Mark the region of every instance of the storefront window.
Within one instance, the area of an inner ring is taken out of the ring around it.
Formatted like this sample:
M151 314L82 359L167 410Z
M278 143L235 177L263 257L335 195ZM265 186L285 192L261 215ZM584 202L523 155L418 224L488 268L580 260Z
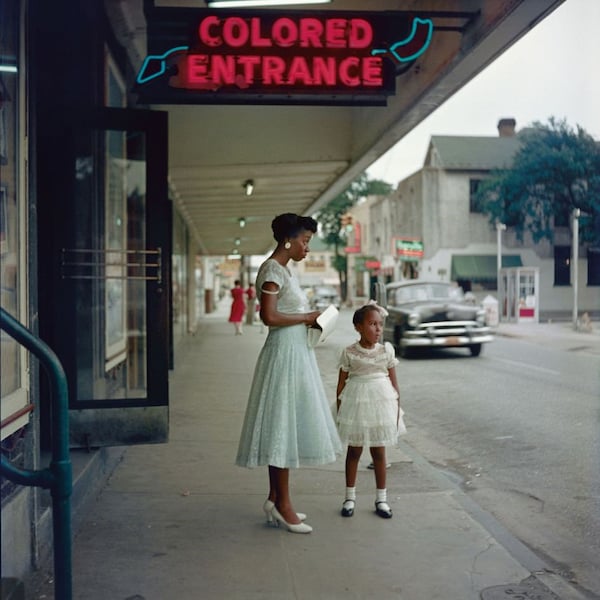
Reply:
M23 296L21 286L25 280L24 268L25 264L22 229L24 222L24 204L21 180L23 174L20 142L22 129L21 124L21 103L20 83L22 67L19 63L20 21L19 15L20 3L15 0L3 2L0 6L0 102L0 295L2 308L21 321L24 311L22 305ZM2 440L27 422L27 415L16 418L26 404L26 394L23 385L23 353L19 345L3 331L0 338L2 418Z

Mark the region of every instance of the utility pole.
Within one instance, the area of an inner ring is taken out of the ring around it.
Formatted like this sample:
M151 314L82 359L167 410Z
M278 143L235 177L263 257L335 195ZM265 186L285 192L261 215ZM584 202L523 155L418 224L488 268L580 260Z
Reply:
M506 225L498 221L496 222L497 240L497 292L500 293L500 286L501 280L500 273L502 266L502 231L506 231Z
M579 247L579 217L581 216L581 212L579 208L575 208L572 213L573 219L573 229L572 252L572 263L571 267L573 291L573 312L572 321L573 327L576 331L578 327L578 269Z

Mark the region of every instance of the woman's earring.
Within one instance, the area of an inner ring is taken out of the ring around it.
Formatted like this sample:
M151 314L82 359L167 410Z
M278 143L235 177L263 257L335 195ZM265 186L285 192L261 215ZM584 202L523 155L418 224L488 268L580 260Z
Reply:
M291 244L288 240L284 245L284 247L287 251L288 250L291 248Z

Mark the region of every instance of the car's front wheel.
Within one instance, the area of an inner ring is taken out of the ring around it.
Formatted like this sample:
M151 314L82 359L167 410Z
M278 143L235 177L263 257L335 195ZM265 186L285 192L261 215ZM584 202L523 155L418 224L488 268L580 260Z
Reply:
M471 356L476 357L480 355L482 350L482 344L473 344L469 346Z

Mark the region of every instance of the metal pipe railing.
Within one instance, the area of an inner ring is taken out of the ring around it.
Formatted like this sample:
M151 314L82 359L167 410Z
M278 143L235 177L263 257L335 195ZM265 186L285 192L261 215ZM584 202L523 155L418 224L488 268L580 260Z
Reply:
M50 489L52 498L55 596L56 600L72 600L72 539L71 516L72 470L69 449L69 412L67 379L61 363L51 348L27 329L6 311L0 307L0 327L20 344L37 357L49 376L51 390L52 412L52 458L48 468L36 471L19 469L2 456L0 466L0 473L8 479L20 485L41 487Z

